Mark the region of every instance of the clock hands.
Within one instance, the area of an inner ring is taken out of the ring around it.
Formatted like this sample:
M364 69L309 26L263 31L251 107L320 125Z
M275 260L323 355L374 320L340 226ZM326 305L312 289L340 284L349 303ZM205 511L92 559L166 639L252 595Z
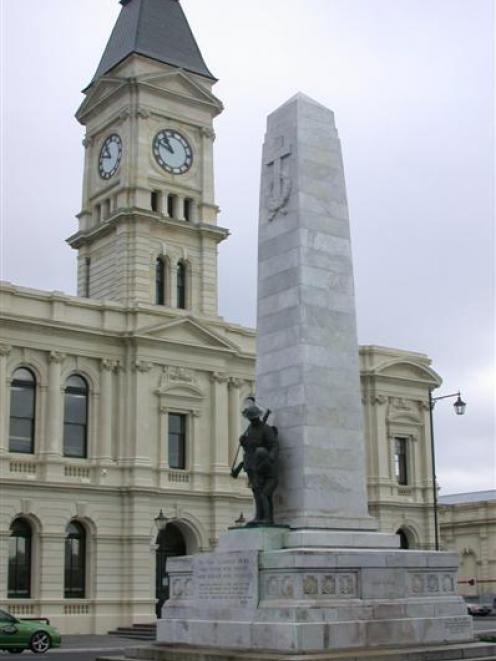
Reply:
M160 139L159 144L165 148L168 151L173 154L174 153L174 149L173 149L168 137L164 134Z
M102 158L107 159L113 158L112 157L112 155L107 145L105 145L102 151Z

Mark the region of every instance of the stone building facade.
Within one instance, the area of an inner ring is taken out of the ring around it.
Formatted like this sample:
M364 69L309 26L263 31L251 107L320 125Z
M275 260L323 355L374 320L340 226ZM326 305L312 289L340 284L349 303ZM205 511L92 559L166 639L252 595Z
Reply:
M459 590L465 597L491 603L496 599L496 490L442 496L439 500L440 531L443 549L457 552L459 556Z
M212 91L215 80L207 68L177 0L126 0L100 65L76 117L86 127L83 199L78 232L67 240L78 253L78 296L32 290L5 283L0 284L0 604L19 616L47 616L64 633L102 633L114 627L154 619L156 600L167 598L167 557L212 548L221 532L251 510L251 495L245 480L232 481L230 471L242 426L242 402L255 388L255 331L225 322L217 313L217 248L229 233L218 225L213 170L214 119L223 107ZM384 532L401 532L404 547L434 548L431 448L429 432L429 392L442 382L425 355L367 345L360 350L370 509ZM161 509L168 522L164 530L158 533L155 520ZM167 40L159 39L163 24L176 26Z

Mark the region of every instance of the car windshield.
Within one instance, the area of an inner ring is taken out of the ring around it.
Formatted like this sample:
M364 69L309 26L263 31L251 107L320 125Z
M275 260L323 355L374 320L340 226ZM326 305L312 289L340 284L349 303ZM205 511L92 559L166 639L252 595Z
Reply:
M4 621L11 622L15 621L15 618L7 612L0 609L0 621Z

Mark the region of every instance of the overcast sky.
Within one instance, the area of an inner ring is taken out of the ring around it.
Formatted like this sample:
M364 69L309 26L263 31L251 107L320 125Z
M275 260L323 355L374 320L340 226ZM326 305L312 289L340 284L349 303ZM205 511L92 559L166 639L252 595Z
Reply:
M221 224L233 233L220 248L220 312L227 320L255 326L257 225L260 160L266 115L299 90L334 110L342 143L351 219L360 342L428 353L444 382L437 395L461 391L468 404L465 417L454 416L451 399L437 404L435 415L438 479L444 493L496 488L494 369L495 365L494 116L494 8L491 0L181 0L210 70L220 79L214 91L225 103L225 112L216 122L216 182ZM24 286L75 293L75 254L63 241L76 230L75 214L80 210L83 157L83 130L73 116L83 97L79 91L90 82L120 9L117 0L0 0L2 16L1 278Z

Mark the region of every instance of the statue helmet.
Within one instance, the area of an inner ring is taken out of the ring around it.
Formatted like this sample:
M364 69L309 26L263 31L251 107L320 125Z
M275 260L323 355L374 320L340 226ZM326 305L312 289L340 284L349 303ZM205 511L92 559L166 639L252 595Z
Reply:
M254 404L250 406L249 406L243 410L242 414L245 417L250 421L260 417L261 416L263 412L259 407Z

